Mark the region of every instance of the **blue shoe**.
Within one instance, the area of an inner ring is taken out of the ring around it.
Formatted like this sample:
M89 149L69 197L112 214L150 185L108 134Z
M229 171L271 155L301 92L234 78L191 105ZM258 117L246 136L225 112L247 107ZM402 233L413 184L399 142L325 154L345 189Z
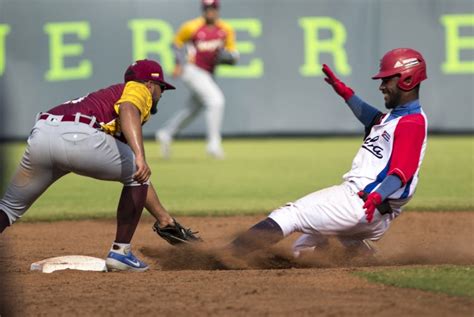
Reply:
M106 265L108 271L126 271L143 272L149 269L147 264L141 261L135 257L131 251L127 252L126 255L121 254L113 251L110 251L106 259Z

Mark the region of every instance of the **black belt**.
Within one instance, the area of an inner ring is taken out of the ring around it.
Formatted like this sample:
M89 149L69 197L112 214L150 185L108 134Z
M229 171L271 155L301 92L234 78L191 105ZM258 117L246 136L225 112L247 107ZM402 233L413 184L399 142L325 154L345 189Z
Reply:
M389 214L393 213L393 210L388 201L389 200L386 200L376 207L380 214L385 214L389 213ZM358 196L365 202L367 199L369 194L367 192L363 192L363 194L362 196Z

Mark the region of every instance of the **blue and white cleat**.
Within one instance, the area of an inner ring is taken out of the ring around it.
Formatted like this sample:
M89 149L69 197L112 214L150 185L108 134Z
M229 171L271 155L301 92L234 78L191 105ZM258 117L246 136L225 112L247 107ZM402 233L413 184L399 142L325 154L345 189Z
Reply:
M149 269L148 265L136 258L130 250L124 254L118 253L111 250L108 255L106 259L106 266L108 271L126 271L143 272Z

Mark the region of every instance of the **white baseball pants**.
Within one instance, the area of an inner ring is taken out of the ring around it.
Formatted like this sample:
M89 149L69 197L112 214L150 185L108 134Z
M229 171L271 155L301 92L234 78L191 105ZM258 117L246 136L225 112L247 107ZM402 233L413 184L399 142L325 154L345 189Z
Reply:
M220 148L221 144L221 127L224 113L225 99L221 89L219 87L210 73L192 64L186 64L183 69L182 79L184 84L190 89L191 95L188 103L186 107L178 112L165 123L162 130L172 137L189 124L205 106L206 109L207 136L208 149L212 149Z
M269 217L279 224L285 237L294 232L300 232L304 234L293 244L293 250L295 254L304 249L324 246L327 242L327 236L337 236L344 245L354 245L366 239L377 240L382 236L389 227L391 222L401 211L401 206L392 206L394 213L381 215L376 209L372 223L367 222L362 200L348 182L343 184L316 191L292 203L288 203L272 212Z

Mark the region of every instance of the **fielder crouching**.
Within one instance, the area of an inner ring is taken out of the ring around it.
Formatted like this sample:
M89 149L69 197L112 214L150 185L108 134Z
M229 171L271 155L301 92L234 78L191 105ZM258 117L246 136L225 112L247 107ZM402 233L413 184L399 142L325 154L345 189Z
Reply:
M20 218L43 192L58 179L70 172L102 180L118 181L124 184L117 210L117 223L116 236L106 260L107 270L116 270L147 271L148 265L133 256L130 243L139 221L144 206L157 220L154 227L163 229L169 235L177 234L180 242L196 238L189 229L185 229L174 220L162 205L150 181L151 171L146 161L142 133L142 127L157 110L157 105L164 91L176 88L164 80L163 72L159 63L151 60L139 60L128 67L124 76L124 82L91 93L83 97L66 102L39 115L28 139L27 147L19 166L3 197L0 201L0 233Z
M390 111L383 113L369 105L355 95L353 90L338 79L327 65L323 65L323 71L326 75L325 79L345 101L354 114L365 127L366 133L364 140L352 164L352 169L343 176L344 182L339 185L317 191L275 210L266 218L235 239L229 246L235 255L242 255L269 246L294 232L304 233L293 245L293 254L298 257L303 250L316 250L327 245L328 236L335 236L351 251L368 253L372 251L366 240L378 240L386 231L392 222L401 212L403 207L412 197L418 182L418 174L426 148L427 130L427 120L419 102L420 82L427 78L425 60L419 52L408 48L399 48L387 52L380 61L380 72L371 79L382 79L379 89L384 96L385 106Z

